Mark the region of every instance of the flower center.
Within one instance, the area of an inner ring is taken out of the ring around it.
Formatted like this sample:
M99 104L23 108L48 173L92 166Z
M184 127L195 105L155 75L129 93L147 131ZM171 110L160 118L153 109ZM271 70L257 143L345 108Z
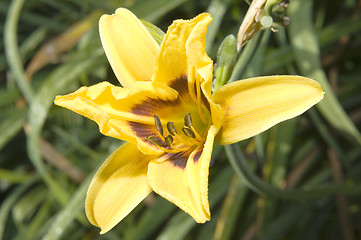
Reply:
M173 122L170 121L166 124L169 135L164 136L164 131L163 126L158 116L154 114L154 120L157 131L157 135L152 135L146 138L146 140L154 144L160 149L165 152L170 153L175 153L183 151L186 151L190 149L195 149L203 146L204 142L205 142L205 138L200 135L196 130L193 125L191 114L187 113L184 117L184 125L182 129L183 134L179 134Z

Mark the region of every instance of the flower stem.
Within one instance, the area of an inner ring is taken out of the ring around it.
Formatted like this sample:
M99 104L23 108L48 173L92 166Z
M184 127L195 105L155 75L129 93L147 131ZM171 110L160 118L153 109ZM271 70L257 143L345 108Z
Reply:
M255 174L252 170L248 165L246 160L237 143L225 146L225 150L229 160L233 168L236 173L240 178L247 186L256 192L261 195L267 195L279 198L303 201L342 193L343 194L353 195L361 193L361 186L353 186L342 184L324 186L320 186L316 188L303 190L299 189L281 189L273 186L265 182Z
M244 71L247 65L251 59L253 57L254 53L259 45L259 40L261 39L260 35L262 35L261 33L257 33L245 46L240 53L239 57L236 63L230 78L228 82L232 82L237 80L240 79L240 78Z

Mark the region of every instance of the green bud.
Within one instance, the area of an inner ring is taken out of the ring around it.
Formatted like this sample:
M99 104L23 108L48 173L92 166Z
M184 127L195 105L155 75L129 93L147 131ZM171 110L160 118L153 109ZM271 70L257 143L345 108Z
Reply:
M272 26L273 22L273 20L271 16L263 16L261 19L261 23L262 27L266 28L270 28Z
M220 47L219 48L217 55L217 63L215 69L215 80L213 88L213 92L214 91L226 83L229 79L231 75L238 56L237 49L237 42L236 38L232 35L228 35L223 41Z

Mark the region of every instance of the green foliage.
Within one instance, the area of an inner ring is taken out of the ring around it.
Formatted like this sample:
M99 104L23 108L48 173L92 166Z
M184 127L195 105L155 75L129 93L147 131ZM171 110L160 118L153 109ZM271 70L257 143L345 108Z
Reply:
M210 222L198 224L189 216L162 198L152 194L111 231L104 235L99 235L99 230L89 224L84 212L84 200L87 188L94 173L106 158L122 142L101 135L96 124L67 110L54 106L53 101L56 95L68 93L84 85L90 85L106 80L118 84L103 53L98 34L97 20L102 13L113 13L117 7L126 7L135 12L159 43L170 22L177 18L190 18L203 11L209 11L214 19L207 34L206 50L214 61L221 43L230 34L235 35L248 8L246 1L194 0L139 0L73 1L7 0L0 3L0 17L5 24L0 29L2 33L0 63L0 239L200 239L360 239L361 219L361 134L361 82L360 78L361 58L361 14L359 1L292 0L287 13L292 22L290 27L280 27L278 32L261 31L243 47L235 63L232 57L232 74L227 72L226 80L233 81L248 77L276 74L297 74L313 78L323 85L326 97L318 106L297 118L280 124L249 140L225 147L215 146L210 173L209 195L212 217ZM41 55L47 45L53 47L56 52ZM64 41L64 36L70 37L71 41Z

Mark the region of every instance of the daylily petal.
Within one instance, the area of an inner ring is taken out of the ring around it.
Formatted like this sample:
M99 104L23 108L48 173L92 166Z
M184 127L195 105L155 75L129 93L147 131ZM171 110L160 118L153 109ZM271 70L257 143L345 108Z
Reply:
M304 112L323 98L324 93L319 83L311 79L299 76L268 76L262 77L252 78L235 82L225 85L217 90L212 96L214 102L221 105L224 117L222 126L216 137L216 142L220 144L229 144L246 139L266 130L271 127L280 122L297 116Z
M211 80L212 72L212 60L206 55L204 43L207 27L211 20L210 14L204 13L190 20L176 20L169 28L161 45L159 54L157 60L157 65L156 74L154 78L154 82L165 82L185 76L188 76L188 80L192 79L189 73L195 68L205 80Z
M89 220L92 224L101 228L101 233L105 233L112 228L132 211L152 190L147 180L148 163L154 156L141 154L136 145L129 143L125 143L112 154L102 165L95 175L88 190L85 207L87 216Z
M124 87L129 87L138 81L149 81L155 72L155 60L159 50L159 46L137 17L133 13L128 10L120 7L113 15L104 15L100 18L99 25L100 35L103 47L114 72L117 78Z
M89 87L82 87L75 92L64 96L57 96L55 100L55 104L69 109L84 116L89 118L94 121L99 125L100 132L105 135L134 143L138 143L140 149L145 153L154 154L160 150L152 144L144 139L157 133L154 123L154 111L164 108L174 102L177 96L177 92L170 89L166 90L154 89L151 82L138 83L138 88L133 89L117 87L107 82L103 82Z
M210 215L208 199L208 176L209 166L214 138L216 131L212 126L208 134L204 149L197 149L191 152L168 153L156 160L150 162L148 170L148 180L153 190L160 195L175 204L194 218L199 223L203 223L210 219Z
M73 93L62 96L56 96L54 103L59 106L69 109L77 113L89 118L97 123L102 134L124 140L131 140L123 135L125 134L119 130L120 126L126 125L122 122L121 124L114 116L116 116L123 113L117 109L117 101L126 97L130 93L129 89L114 86L107 82L101 82L101 83L88 87L82 87Z
M163 86L161 87L156 87L150 82L138 83L136 88L123 88L115 86L107 82L103 82L89 87L83 87L73 93L63 96L57 96L55 100L55 104L69 109L91 119L99 125L100 132L105 135L138 144L139 149L146 154L160 154L162 151L152 143L146 140L147 137L159 135L154 123L154 116L155 114L162 119L165 128L167 121L172 121L177 125L182 124L184 116L188 112L192 113L197 111L196 107L192 105L186 97L182 97L182 94L186 95L184 91ZM184 80L180 79L175 82Z

